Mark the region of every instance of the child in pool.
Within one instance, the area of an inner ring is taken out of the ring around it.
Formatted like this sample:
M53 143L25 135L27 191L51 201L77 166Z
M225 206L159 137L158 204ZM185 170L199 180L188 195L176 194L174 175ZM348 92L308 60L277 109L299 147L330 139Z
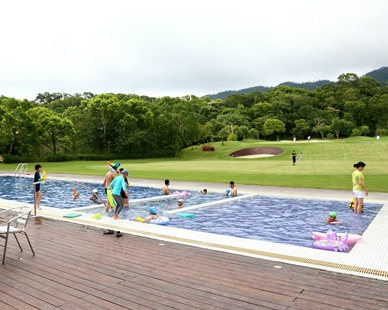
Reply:
M97 189L93 189L92 192L92 196L89 197L89 201L90 200L93 202L99 202L101 200L98 195L98 191Z
M74 186L73 191L73 199L75 200L79 198L80 194L76 192L78 191L76 189Z
M146 223L152 220L155 220L161 217L157 214L157 208L155 207L150 207L149 210L149 214L143 221L143 223Z
M184 200L183 199L179 199L177 202L178 206L178 208L182 208L183 206ZM173 205L172 207L172 203L171 205L170 203L169 208L172 209Z
M330 212L328 218L326 219L326 223L329 224L337 224L341 223L337 220L336 216L337 218L337 213L335 212Z

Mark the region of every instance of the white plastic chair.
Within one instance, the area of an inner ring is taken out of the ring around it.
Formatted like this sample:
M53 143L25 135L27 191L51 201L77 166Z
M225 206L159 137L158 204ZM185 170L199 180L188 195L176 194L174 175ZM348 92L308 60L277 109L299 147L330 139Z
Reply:
M34 256L35 254L25 229L27 225L31 212L33 208L31 207L16 207L0 212L0 216L3 217L9 218L11 213L13 216L16 212L16 216L14 216L8 220L7 225L3 226L0 226L0 237L5 239L4 251L3 256L2 263L4 266L5 260L7 247L9 235L13 234L18 244L21 251L23 251L16 234L22 234L26 236L28 242L32 252Z

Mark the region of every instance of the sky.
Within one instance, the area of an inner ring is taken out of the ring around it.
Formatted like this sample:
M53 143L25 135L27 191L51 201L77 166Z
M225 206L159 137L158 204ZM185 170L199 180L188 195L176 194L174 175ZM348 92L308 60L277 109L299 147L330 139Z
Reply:
M388 65L388 1L384 0L215 0L112 0L108 1L70 0L15 0L0 2L0 95L22 99L34 100L39 92L56 92L73 94L86 92L99 93L127 93L157 97L166 96L204 95L256 86L275 86L285 81L304 82L326 79L336 81L341 73L355 73L360 76L372 70Z

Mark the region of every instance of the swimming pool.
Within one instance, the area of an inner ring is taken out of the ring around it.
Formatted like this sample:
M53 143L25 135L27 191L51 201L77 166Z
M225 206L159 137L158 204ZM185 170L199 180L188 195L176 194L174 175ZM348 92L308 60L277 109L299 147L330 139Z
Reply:
M325 232L330 229L336 232L346 232L362 235L382 207L382 204L365 204L365 214L355 214L348 208L348 202L328 200L316 200L257 196L252 198L243 199L230 202L225 202L217 206L189 211L194 214L196 218L180 218L176 216L167 216L171 219L169 226L204 232L213 233L232 236L308 247L312 247L312 231ZM337 218L344 224L338 225L329 225L325 223L329 211L337 211Z
M89 206L93 204L89 199L92 194L92 189L97 188L100 198L107 199L102 184L53 180L48 180L41 183L42 197L41 205L63 209L69 209ZM2 176L0 179L1 184L0 189L0 198L29 203L34 203L33 181L33 177L24 177ZM152 187L134 186L130 186L128 190L130 195L129 200L135 200L156 197L164 199L161 194L161 189ZM206 195L201 195L196 192L190 191L188 196L179 196L185 199L185 205L192 205L227 198L223 194L213 193ZM73 190L74 186L80 195L78 199L73 200ZM178 196L173 196L171 203L177 202L174 199Z

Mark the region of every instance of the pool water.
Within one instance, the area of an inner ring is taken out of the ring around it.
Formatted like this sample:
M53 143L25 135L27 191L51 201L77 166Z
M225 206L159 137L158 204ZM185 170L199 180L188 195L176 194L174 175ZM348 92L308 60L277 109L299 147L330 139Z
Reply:
M189 192L189 195L179 196L171 195L162 200L152 200L141 202L130 202L129 208L123 208L119 215L121 219L135 220L137 216L144 218L149 215L148 209L152 206L156 207L160 215L164 214L164 212L171 210L178 209L178 199L184 199L183 207L188 207L219 200L228 199L228 197L222 194L218 193L212 193L204 195L193 192ZM89 207L83 211L90 214L102 213L104 210L103 206L90 209ZM103 215L110 217L112 217L114 212L112 208L111 212L105 213L104 211ZM168 214L167 217L171 217Z
M48 180L41 183L42 198L41 205L46 206L67 209L89 206L93 204L89 199L92 194L92 189L97 189L101 199L107 199L102 184L79 182ZM34 203L33 177L21 177L5 176L0 178L0 198L29 203ZM134 186L130 186L128 190L130 195L129 200L134 200L161 196L161 189L150 187ZM185 199L185 205L193 205L226 198L223 194L213 193L206 195L201 195L196 192L189 192L189 196L178 196ZM78 199L73 200L73 190L74 186L80 195ZM169 203L176 203L177 196L172 197Z
M383 205L379 204L365 204L365 214L356 214L348 208L348 202L300 199L257 196L256 197L238 200L231 202L225 202L219 205L206 208L202 208L189 212L195 214L195 218L181 218L174 216L170 217L170 226L198 231L232 236L308 247L312 247L312 231L325 232L330 229L336 232L346 232L362 235L379 211ZM330 211L336 211L338 220L343 223L340 225L329 225L324 222Z

